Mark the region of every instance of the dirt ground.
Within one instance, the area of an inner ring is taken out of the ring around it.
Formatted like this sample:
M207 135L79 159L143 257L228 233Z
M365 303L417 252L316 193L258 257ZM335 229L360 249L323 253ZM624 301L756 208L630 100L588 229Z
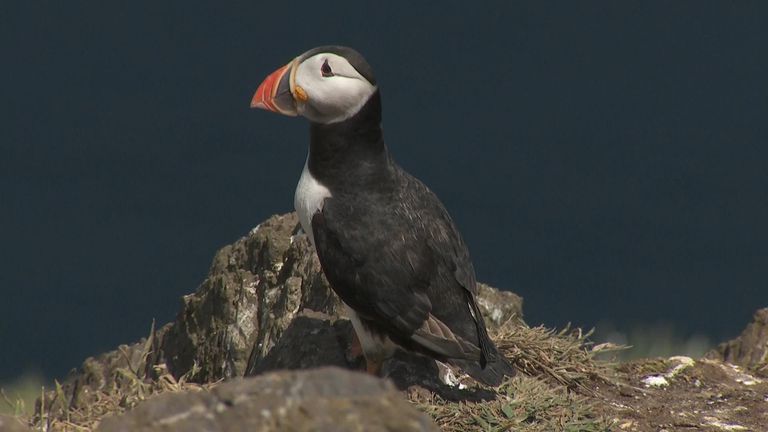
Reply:
M621 431L717 431L768 431L768 377L756 376L746 372L737 366L715 360L694 360L687 357L673 357L669 359L644 360L621 364L618 369L621 385L599 389L601 396L597 408L606 417L615 419L614 428Z

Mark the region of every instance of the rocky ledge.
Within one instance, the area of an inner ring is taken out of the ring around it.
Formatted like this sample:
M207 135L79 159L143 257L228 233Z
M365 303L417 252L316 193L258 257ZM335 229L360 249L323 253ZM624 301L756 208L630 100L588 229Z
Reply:
M582 430L670 431L675 430L768 430L768 394L766 352L768 348L768 309L761 310L739 339L726 343L700 361L683 357L644 360L617 365L596 360L594 355L611 347L593 346L579 329L556 332L539 327L530 329L522 320L522 298L481 284L479 303L499 348L522 372L496 389L478 387L464 376L451 377L454 371L438 370L434 362L401 352L385 365L385 380L360 374L360 361L347 355L352 329L322 273L306 236L299 232L295 214L271 217L241 239L217 252L207 277L195 293L185 296L176 321L156 329L154 324L146 339L88 359L37 404L35 416L26 422L41 430L163 431L310 430ZM20 425L14 420L0 417L0 430Z

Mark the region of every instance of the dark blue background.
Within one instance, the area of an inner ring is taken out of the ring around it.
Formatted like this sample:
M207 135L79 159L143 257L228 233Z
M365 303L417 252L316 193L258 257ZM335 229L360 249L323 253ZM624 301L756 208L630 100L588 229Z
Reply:
M306 122L247 109L252 93L265 75L314 45L342 43L359 49L373 65L382 88L386 140L400 164L425 181L445 202L470 245L479 279L524 295L529 322L560 326L569 321L588 326L604 320L625 328L644 323L669 322L683 333L701 332L717 340L738 333L755 309L768 303L768 48L768 16L764 2L630 2L498 3L440 2L432 6L401 2L127 2L15 2L0 4L0 380L31 369L57 377L86 357L147 334L152 318L164 323L175 317L181 295L192 291L203 278L214 252L272 214L291 211L294 188L306 155Z

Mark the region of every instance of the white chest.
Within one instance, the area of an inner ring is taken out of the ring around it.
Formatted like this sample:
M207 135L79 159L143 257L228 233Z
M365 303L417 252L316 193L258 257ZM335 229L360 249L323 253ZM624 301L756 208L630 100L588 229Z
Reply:
M321 210L325 199L332 196L329 189L317 181L311 174L308 168L308 164L306 161L295 192L294 201L294 206L299 218L302 227L309 237L314 246L314 240L311 223L312 218L317 211Z

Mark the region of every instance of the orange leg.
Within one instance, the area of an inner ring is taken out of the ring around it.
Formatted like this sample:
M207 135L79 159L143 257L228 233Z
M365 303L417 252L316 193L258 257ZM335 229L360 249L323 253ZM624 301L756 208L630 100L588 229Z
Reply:
M376 376L380 375L383 363L383 359L373 359L366 356L359 338L356 332L353 329L351 343L347 351L347 356L348 360L356 360L363 356L365 360L366 368L367 373Z
M366 371L370 374L376 376L380 376L381 371L383 363L383 360L375 360L366 358Z

